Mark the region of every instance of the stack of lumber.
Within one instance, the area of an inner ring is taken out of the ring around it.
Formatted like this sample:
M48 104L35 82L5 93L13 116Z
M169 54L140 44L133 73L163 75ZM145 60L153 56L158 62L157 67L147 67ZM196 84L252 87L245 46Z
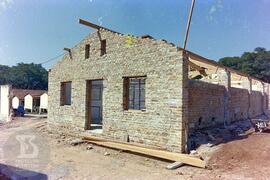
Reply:
M118 142L95 137L87 136L88 137L83 137L83 140L98 145L115 149L137 153L150 156L172 161L181 162L185 164L197 167L204 168L206 167L205 162L199 158L186 154L170 152L162 150L152 149L144 147L133 145L133 144Z

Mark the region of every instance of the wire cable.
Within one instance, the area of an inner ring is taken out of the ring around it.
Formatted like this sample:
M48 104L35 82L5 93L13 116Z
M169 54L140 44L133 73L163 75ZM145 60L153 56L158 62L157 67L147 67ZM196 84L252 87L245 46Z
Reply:
M40 65L48 63L64 55L66 53L62 53L54 57L44 61L41 63L38 64L42 64Z

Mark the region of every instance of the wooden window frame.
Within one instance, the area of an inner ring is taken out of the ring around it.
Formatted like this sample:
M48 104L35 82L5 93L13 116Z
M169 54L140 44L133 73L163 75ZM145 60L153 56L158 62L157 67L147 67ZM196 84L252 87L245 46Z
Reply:
M129 104L130 100L129 97L130 99L130 93L129 95L130 89L130 83L131 79L138 79L146 81L146 76L133 76L131 77L123 77L123 109L126 110L144 110L146 109L145 104L145 96L144 99L144 105L143 109L139 103L139 106L139 108L137 109L133 107L132 109ZM141 98L139 94L139 99L140 99L138 103L142 102L140 98ZM144 84L145 86L145 81ZM138 85L140 86L140 84ZM140 89L140 87L138 88Z
M124 110L128 110L129 108L129 79L128 77L124 77L123 80L123 108Z
M68 82L61 82L60 95L60 106L71 106L71 101L70 99L70 103L67 103L66 94L66 86L69 82L70 84L70 89L71 87L70 91L72 94L72 82L70 81L66 81ZM69 98L71 99L71 97Z

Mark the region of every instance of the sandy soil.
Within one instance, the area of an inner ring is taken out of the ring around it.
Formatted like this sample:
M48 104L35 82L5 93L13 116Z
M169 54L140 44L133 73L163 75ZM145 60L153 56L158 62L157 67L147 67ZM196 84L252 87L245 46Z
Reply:
M270 175L270 160L269 162L270 156L270 136L269 131L264 133L252 133L246 138L229 142L223 145L212 157L209 163L215 173L220 173L221 178L234 179L269 179Z
M4 179L4 174L8 174L9 178L17 179L20 176L14 171L14 167L18 168L22 171L35 172L37 176L31 176L32 179L152 179L246 179L267 179L270 175L270 134L266 133L258 134L250 130L251 133L241 139L232 141L216 146L212 154L208 163L208 169L201 169L188 166L184 166L176 170L167 170L166 167L170 162L163 161L155 159L101 147L88 144L82 144L75 146L70 145L70 142L77 138L67 135L66 130L59 129L56 127L49 126L45 119L38 119L20 118L15 120L11 123L0 126L0 153L3 157L0 156L0 179ZM11 138L16 134L31 130L37 133L43 141L38 145L41 153L45 154L41 159L45 164L36 168L35 166L26 168L15 161L8 161L14 158L15 154L5 152L13 148L15 152L18 149ZM87 150L91 145L92 149Z

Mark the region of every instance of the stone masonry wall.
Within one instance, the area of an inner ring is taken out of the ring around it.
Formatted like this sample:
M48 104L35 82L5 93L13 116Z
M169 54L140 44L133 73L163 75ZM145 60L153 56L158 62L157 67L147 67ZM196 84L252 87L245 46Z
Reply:
M153 40L148 38L131 38L125 35L121 35L104 30L101 30L100 35L102 39L106 39L107 45L107 54L100 56L100 47L99 34L96 32L89 35L71 50L72 54L72 59L67 55L52 68L49 74L49 104L48 117L50 121L72 125L78 129L83 130L85 124L86 104L86 80L103 79L104 88L103 93L103 131L101 135L114 139L123 139L128 135L131 142L140 143L153 146L172 151L180 152L184 150L185 145L182 138L184 136L185 126L183 125L187 120L183 111L187 109L187 85L187 66L185 61L183 61L182 52L172 45L162 41ZM146 94L146 110L123 110L123 77L130 76L146 76L145 92ZM60 82L72 81L72 102L70 106L60 106ZM85 60L85 44L90 44L90 58Z

